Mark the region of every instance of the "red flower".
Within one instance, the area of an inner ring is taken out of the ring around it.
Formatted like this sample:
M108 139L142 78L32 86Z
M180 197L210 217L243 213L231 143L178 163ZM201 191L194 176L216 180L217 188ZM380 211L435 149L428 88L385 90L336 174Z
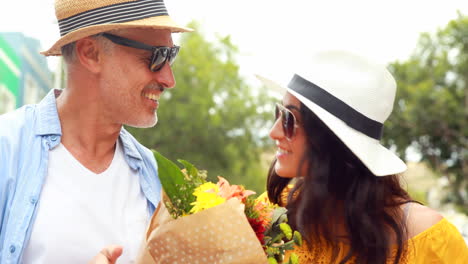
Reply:
M252 218L248 218L248 220L256 235L262 245L264 245L264 233L266 230L264 221L257 219Z

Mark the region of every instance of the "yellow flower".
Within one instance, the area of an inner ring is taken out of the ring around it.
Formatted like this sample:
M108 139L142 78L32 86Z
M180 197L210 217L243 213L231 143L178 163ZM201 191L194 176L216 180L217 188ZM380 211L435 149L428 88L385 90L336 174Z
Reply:
M265 192L263 193L259 196L256 199L256 201L265 203L270 204L271 204L268 197L268 194L269 193Z
M208 209L223 203L227 200L226 199L218 195L219 187L215 184L210 182L206 182L195 189L193 195L196 196L196 201L192 203L193 207L190 211L190 213L196 213L203 210Z

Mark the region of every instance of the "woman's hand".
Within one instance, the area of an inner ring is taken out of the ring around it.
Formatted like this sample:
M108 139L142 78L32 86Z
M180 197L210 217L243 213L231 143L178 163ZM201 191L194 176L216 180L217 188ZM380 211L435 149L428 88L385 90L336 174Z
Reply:
M117 260L121 255L123 251L123 250L122 246L115 245L111 245L102 249L88 264L115 264Z

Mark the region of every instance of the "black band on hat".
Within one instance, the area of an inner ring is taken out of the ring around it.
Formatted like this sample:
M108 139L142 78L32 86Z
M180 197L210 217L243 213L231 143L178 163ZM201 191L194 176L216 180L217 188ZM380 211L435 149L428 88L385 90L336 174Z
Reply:
M381 138L383 130L383 124L367 117L326 91L320 87L296 74L294 76L288 85L288 87L302 95L330 113L344 122L350 127L363 133L368 136L378 140Z
M94 9L86 11L58 21L61 36L63 36L70 32L78 29L84 27L103 24L119 23L157 16L168 15L167 10L162 0L136 0L138 1L133 1L115 4Z

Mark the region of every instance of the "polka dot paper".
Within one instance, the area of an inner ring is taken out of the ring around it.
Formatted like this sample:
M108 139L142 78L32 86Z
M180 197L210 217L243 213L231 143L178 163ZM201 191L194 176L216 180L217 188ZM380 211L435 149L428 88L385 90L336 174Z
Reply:
M138 263L179 264L221 264L248 263L257 264L268 263L261 245L244 214L244 205L236 199L231 199L225 203L198 213L173 220L165 207L160 205L152 218L145 242L142 248Z

